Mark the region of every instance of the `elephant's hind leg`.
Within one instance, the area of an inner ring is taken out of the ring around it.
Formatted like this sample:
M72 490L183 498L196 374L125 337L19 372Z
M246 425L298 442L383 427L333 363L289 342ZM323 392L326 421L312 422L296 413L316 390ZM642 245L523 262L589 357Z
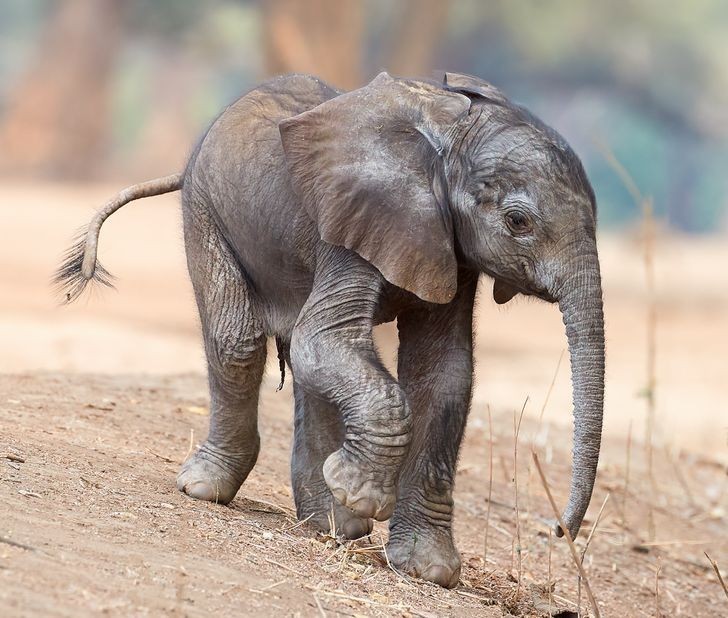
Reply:
M355 515L352 511L335 500L324 478L323 465L327 457L341 446L344 439L344 426L338 410L332 405L307 393L296 383L294 377L295 416L294 443L291 464L292 483L298 519L307 522L322 532L330 532L333 526L334 533L352 540L370 534L373 526L373 520Z
M258 396L266 359L266 338L244 274L212 219L204 208L184 203L184 226L188 266L199 310L207 359L210 400L210 424L207 440L183 465L177 477L177 488L193 498L222 503L230 502L256 463L260 443L257 425Z

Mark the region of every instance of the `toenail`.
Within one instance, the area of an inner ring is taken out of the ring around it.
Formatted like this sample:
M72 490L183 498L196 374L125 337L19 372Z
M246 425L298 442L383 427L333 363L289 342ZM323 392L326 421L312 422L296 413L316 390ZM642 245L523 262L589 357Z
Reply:
M459 577L459 573L455 572L451 569L440 565L434 565L427 568L423 574L421 575L422 579L433 582L445 588L451 588L458 584Z
M360 538L369 534L373 527L373 523L371 519L357 518L352 518L344 523L342 532L346 538L351 540Z

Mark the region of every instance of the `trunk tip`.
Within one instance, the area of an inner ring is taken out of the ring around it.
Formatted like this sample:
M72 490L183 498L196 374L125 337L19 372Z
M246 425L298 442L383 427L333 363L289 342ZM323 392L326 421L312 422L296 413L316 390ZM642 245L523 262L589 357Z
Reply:
M579 533L581 526L581 521L577 524L564 521L564 523L569 531L571 539L575 540ZM565 536L564 530L557 521L553 523L552 529L557 538L561 538Z

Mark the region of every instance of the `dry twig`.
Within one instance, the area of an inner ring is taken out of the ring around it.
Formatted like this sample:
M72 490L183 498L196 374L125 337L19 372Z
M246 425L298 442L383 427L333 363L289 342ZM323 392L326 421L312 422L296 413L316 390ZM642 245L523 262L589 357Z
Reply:
M662 564L663 563L659 562L655 574L655 617L658 618L662 615L660 609L660 604L659 581L659 576L662 569Z
M705 552L704 553L716 574L725 594L728 600L728 588L719 570L717 563Z
M570 532L563 522L561 515L549 487L548 482L543 471L536 453L532 452L533 459L549 501L555 516L567 542L574 562L584 583L589 601L596 618L600 618L600 612L585 571L577 553L576 548L572 539Z
M630 470L631 464L632 431L632 421L630 418L628 429L627 443L624 486L623 493L622 516L622 524L623 528L627 529L627 503L629 491Z
M518 471L518 447L519 437L522 420L529 398L527 396L517 419L515 409L513 418L514 430L514 483L515 503L514 507L515 511L516 525L516 548L518 563L518 581L515 595L516 601L520 595L522 575L522 552L519 504Z
M551 616L552 614L553 595L552 584L552 528L553 527L549 526L548 531L548 563L547 580L548 602L548 615Z
M7 453L0 456L0 457L8 460L12 462L21 463L25 463L25 459L22 457L18 455L11 453Z
M698 505L693 495L689 485L680 467L679 462L675 458L669 448L666 445L664 449L665 454L673 469L676 477L684 492L691 509L699 510ZM679 453L678 458L679 460Z
M655 292L654 257L655 227L654 206L651 197L647 197L642 194L633 178L608 146L601 141L596 144L606 161L615 172L632 197L637 207L641 210L643 219L644 248L643 259L645 271L647 299L646 334L646 383L644 392L647 408L645 434L646 459L650 484L650 494L648 504L648 535L650 541L654 540L656 534L653 507L656 490L653 461L654 457L653 440L656 406L656 330L657 316Z
M37 551L34 547L18 542L3 536L0 536L0 543L4 543L13 547L24 549L30 551Z
M488 538L489 532L490 516L492 497L493 473L493 444L492 421L492 417L490 405L487 404L489 436L489 467L488 500L486 515L486 520L484 538L484 552L483 556L484 568L487 564Z
M586 554L589 548L590 544L599 524L605 507L611 494L607 494L601 506L594 524L588 536L580 557L582 565L583 565ZM581 613L581 586L582 580L580 574L577 580L577 603L579 616Z
M184 458L185 462L193 452L194 448L194 429L190 427L190 437L188 450Z
M536 437L540 434L544 415L558 375L565 351L566 350L562 349L559 356L547 393L540 411L537 428L533 441L535 442Z
M283 532L287 532L292 531L304 525L313 517L315 513L312 513L304 519L299 521L295 521L291 526L279 528L279 530Z
M312 593L315 602L320 614L322 618L326 618L327 615L316 593Z
M406 575L402 573L393 566L389 558L384 540L380 536L381 549L385 559L388 568L404 582L411 586L412 586L412 582L410 580Z
M646 431L645 437L647 452L648 474L653 494L656 486L654 475L654 453L653 438L655 422L656 402L656 372L655 368L656 350L656 311L654 273L654 226L653 206L651 198L642 199L642 207L644 223L644 261L648 299L647 316L647 364L646 368L647 380L645 391L647 406ZM650 507L650 540L654 539L655 532L654 525L654 516Z
M710 540L667 540L665 541L657 541L640 543L633 545L633 548L642 548L666 546L677 545L706 545L710 543Z
M166 463L174 463L176 462L172 459L166 456L156 452L150 449L146 449L148 453L149 453L154 456Z
M300 573L294 569L286 565L276 561L269 558L264 557L264 560L269 563L279 567L296 574L299 575Z
M249 498L247 499L251 504L248 510L255 512L270 513L268 514L286 515L292 517L296 517L295 512L291 508L274 503L258 498L255 499ZM263 509L258 505L261 505L268 508Z

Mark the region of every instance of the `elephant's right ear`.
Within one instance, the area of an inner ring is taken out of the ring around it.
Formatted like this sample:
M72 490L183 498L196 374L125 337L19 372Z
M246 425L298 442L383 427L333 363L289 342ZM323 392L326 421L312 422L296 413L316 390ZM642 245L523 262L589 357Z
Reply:
M306 112L281 122L280 129L283 147L293 183L324 241L353 250L376 267L389 282L431 302L446 303L453 298L457 285L457 272L452 225L443 184L441 155L449 147L448 130L469 112L470 101L467 97L426 83L395 80L384 72L365 87L333 98Z

